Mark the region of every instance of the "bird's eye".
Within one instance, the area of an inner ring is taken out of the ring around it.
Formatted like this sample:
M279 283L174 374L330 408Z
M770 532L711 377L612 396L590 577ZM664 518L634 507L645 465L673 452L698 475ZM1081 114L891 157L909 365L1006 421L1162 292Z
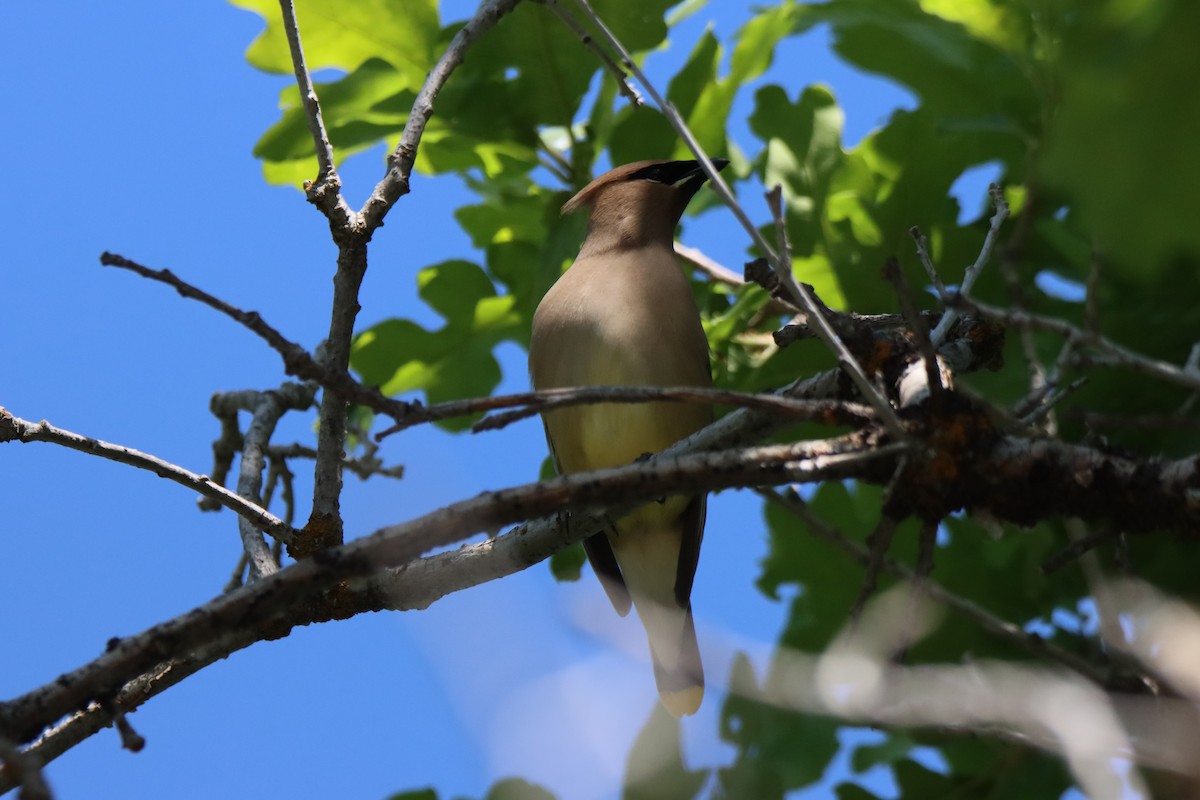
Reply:
M672 183L662 165L651 165L640 170L630 176L631 180L644 180L656 183L667 184Z

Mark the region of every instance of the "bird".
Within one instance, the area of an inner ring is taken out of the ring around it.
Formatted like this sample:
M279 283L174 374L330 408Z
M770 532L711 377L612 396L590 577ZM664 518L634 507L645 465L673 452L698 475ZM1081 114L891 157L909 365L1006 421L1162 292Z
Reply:
M690 285L676 259L672 243L683 211L708 178L698 162L653 160L621 165L593 180L562 206L562 214L589 209L588 229L578 256L542 298L533 317L529 354L530 375L535 390L591 386L712 386L708 344ZM652 501L613 521L608 530L585 539L585 553L617 613L625 617L633 605L646 632L660 702L676 718L696 713L703 699L704 679L690 601L705 524L706 495L674 495ZM628 465L662 450L712 422L713 408L700 403L592 403L545 411L542 416L551 455L560 474ZM729 161L713 158L715 169L723 169Z

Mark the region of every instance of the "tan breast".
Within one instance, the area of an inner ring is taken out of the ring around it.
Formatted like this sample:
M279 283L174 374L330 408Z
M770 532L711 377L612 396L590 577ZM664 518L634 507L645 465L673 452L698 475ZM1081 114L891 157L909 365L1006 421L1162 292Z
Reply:
M529 366L536 389L599 385L710 386L711 382L707 344L689 286L669 248L653 247L580 258L547 293L534 316ZM710 406L678 403L648 404L602 404L562 409L546 414L546 424L561 471L569 472L628 464L648 452L657 452L709 423L713 417Z

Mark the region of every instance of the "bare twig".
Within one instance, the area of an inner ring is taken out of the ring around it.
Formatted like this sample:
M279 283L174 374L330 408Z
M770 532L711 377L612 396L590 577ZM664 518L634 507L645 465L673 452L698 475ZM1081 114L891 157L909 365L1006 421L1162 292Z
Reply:
M989 229L976 261L968 267L958 291L959 295L968 297L984 266L990 257L996 243L1000 229L1009 212L1009 207L999 186L992 183L989 187L989 192L995 205L996 210L991 220ZM930 336L935 346L940 345L960 313L956 307L948 304L947 311ZM946 303L946 294L942 293L941 300Z
M106 252L100 256L101 265L126 269L146 278L172 286L183 297L196 300L230 317L256 334L281 355L286 373L304 380L312 380L324 387L335 390L355 403L366 406L397 420L403 419L412 409L412 405L385 397L375 387L362 387L344 370L338 371L316 361L306 349L284 337L255 311L244 311L217 298L181 279L166 269L154 270L119 255Z
M391 206L402 196L410 192L409 179L416 157L418 145L427 124L434 111L434 101L451 74L462 61L468 47L516 6L520 0L484 0L471 18L455 35L439 60L430 71L415 101L395 151L389 156L387 173L375 188L359 213L362 232L368 236L381 224Z
M1074 381L1058 391L1049 391L1045 400L1039 405L1022 417L1021 422L1026 427L1034 426L1049 415L1057 405L1088 382L1086 376ZM1047 425L1047 432L1053 436L1057 430L1057 425ZM1046 385L1052 388L1057 384L1048 384Z
M897 520L885 515L881 518L867 538L869 556L862 585L858 594L849 611L850 619L858 619L864 606L877 587L878 576L891 544L897 525Z
M110 708L109 712L119 735L123 748L134 753L140 752L145 746L145 739L137 733L129 722L125 711L119 708Z
M861 424L874 418L872 410L862 405L835 400L796 399L769 393L753 393L693 387L642 387L596 386L555 389L446 402L425 408L419 416L376 434L376 441L416 424L463 416L499 409L520 407L513 411L484 418L472 427L477 432L496 429L550 409L601 402L609 403L684 402L718 404L752 408L792 420L798 419L820 421L830 424Z
M15 417L5 409L0 409L0 442L11 441L31 442L38 441L49 442L149 471L213 499L247 520L256 527L283 541L290 541L296 532L266 510L215 483L207 476L197 474L148 454L118 445L80 435L54 426L45 421L34 423Z
M712 259L700 250L686 245L677 240L673 243L675 253L695 267L712 281L730 286L734 288L740 288L746 284L745 279L737 273ZM796 312L791 304L773 297L762 310L766 313L771 315L792 314Z
M884 267L885 278L893 285L905 319L912 331L924 368L928 396L937 398L944 390L937 356L925 321L917 309L910 287L897 259L889 257Z
M400 480L404 475L404 465L386 466L380 459L371 456L359 458L351 457L345 458L342 463L343 469L352 473L361 479L365 480L376 475ZM315 459L317 454L315 449L299 443L293 443L286 445L269 445L266 449L267 455L273 459L287 459L294 458Z
M588 31L565 9L558 0L539 0L544 4L550 7L553 11L580 39L584 47L592 51L600 60L604 66L616 81L618 90L635 108L644 105L644 100L628 80L628 75L594 39Z
M1159 432L1164 431L1183 431L1196 432L1200 431L1200 419L1177 414L1115 414L1075 410L1069 417L1080 420L1087 428L1095 430L1104 430L1127 429Z
M633 73L695 156L708 178L713 190L731 211L758 248L766 255L797 304L806 311L820 338L838 359L839 365L853 381L868 403L874 408L890 434L899 441L908 437L905 428L886 398L879 392L822 314L807 290L795 280L790 264L785 264L747 215L673 104L666 100L638 66L630 53L605 24L587 0L574 0L580 8L602 34L612 49L620 55L624 67Z
M929 250L928 240L916 225L909 229L910 236L914 239L916 251L920 262L924 268L939 298L946 295L946 288L933 263Z
M239 472L238 494L255 502L261 502L259 495L262 485L262 475L265 464L265 451L278 421L288 408L282 392L262 392L256 399L252 419L245 433ZM267 576L277 571L279 567L261 534L252 526L240 518L239 525L244 550L248 557L251 579ZM294 383L281 387L294 393L307 393L307 399L311 403L312 392Z
M225 486L235 456L241 449L243 441L237 415L237 408L226 408L222 407L226 394L217 392L210 400L210 410L221 424L221 433L213 442L214 465L211 475L213 482ZM218 511L222 506L211 498L201 496L198 500L198 506L201 511Z
M851 619L857 619L867 601L876 588L879 573L886 558L895 532L900 520L891 511L894 495L909 463L907 455L900 457L883 494L881 505L881 517L867 540L867 545L870 556L866 566L863 584L850 610Z
M20 787L18 800L53 800L53 795L42 774L40 760L37 755L22 749L6 737L0 736L0 759L3 763L0 767L0 793L12 788Z
M1099 350L1111 357L1113 362L1154 378L1195 390L1200 390L1200 373L1183 369L1172 364L1145 356L1120 345L1099 334L1082 330L1063 320L1042 316L1019 310L1008 310L988 305L953 292L948 295L948 304L955 308L970 310L983 316L1005 324L1019 326L1024 325L1053 332Z
M284 28L289 47L294 72L318 163L318 174L315 182L306 183L307 197L328 217L334 228L346 228L353 224L355 214L340 194L341 183L335 167L333 148L323 120L320 104L309 72L305 62L300 33L292 0L279 0Z
M1090 259L1089 272L1086 284L1085 301L1084 327L1087 331L1098 334L1100 330L1100 307L1099 288L1102 269L1101 257L1099 253L1093 252Z
M1104 543L1118 538L1121 533L1120 529L1105 526L1088 533L1083 533L1073 538L1068 545L1044 560L1040 566L1044 574L1052 574Z

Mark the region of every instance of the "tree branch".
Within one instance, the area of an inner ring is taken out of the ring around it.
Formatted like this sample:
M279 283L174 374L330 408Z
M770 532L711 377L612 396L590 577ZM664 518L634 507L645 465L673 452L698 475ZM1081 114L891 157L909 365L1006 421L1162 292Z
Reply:
M882 446L858 435L825 441L709 453L666 459L661 456L621 468L574 474L547 481L482 494L298 562L270 576L220 596L193 611L128 638L111 640L104 655L47 685L0 705L0 733L26 743L64 716L86 709L92 700L111 700L128 682L160 663L163 653L185 653L208 647L217 659L256 640L284 637L294 626L348 615L335 593L328 603L319 602L318 594L343 581L366 578L385 568L401 565L434 548L445 547L479 531L490 531L520 520L568 510L580 511L603 505L616 515L661 495L736 486L846 478L899 453L904 445ZM546 535L545 554L584 538L579 528L566 535L551 527Z
M264 530L275 538L287 542L294 538L296 531L265 509L215 483L207 476L197 474L148 454L118 445L80 435L54 426L45 421L34 423L16 417L0 407L0 442L19 441L23 443L34 441L49 442L145 470L189 488L221 504L249 522L257 530Z

